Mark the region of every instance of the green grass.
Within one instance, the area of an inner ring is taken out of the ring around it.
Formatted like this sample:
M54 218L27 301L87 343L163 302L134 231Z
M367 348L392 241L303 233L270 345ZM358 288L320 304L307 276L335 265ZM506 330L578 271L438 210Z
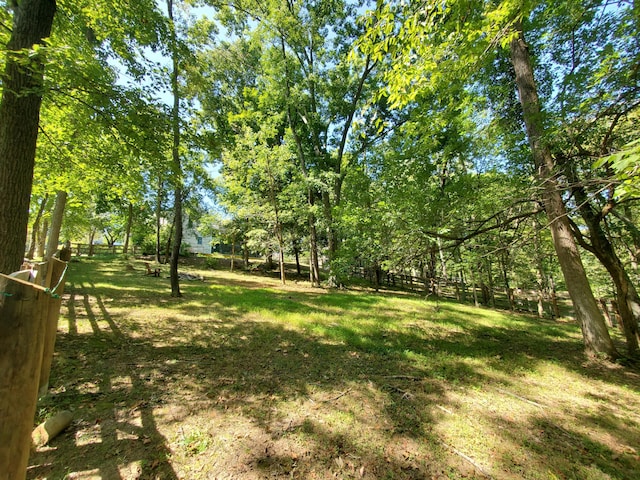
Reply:
M183 299L171 298L167 270L161 278L146 277L140 261L111 258L82 259L71 264L64 301L50 395L38 410L44 415L61 408L74 410L77 420L66 434L53 441L55 449L35 452L28 478L94 478L278 478L510 478L550 479L555 478L636 479L640 462L640 377L634 368L590 362L583 356L579 327L570 322L554 322L441 300L437 302L406 294L360 290L330 291L310 288L304 281L283 287L272 278L185 266L186 270L205 276L205 282L182 281Z

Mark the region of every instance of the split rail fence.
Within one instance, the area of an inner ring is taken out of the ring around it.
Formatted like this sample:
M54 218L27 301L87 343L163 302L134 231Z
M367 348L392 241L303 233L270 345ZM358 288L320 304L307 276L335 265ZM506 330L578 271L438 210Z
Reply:
M38 398L47 393L52 362L62 295L64 287L67 262L53 258L49 262L39 265L39 276L45 278L41 285L33 281L34 270L28 269L8 275L0 274L0 479L25 479L31 445L31 437Z

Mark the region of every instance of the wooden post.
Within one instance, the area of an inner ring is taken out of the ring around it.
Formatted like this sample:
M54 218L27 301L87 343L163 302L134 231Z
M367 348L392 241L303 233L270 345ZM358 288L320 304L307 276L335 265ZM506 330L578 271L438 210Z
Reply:
M20 480L26 477L33 425L36 408L39 378L42 364L46 320L48 312L48 305L51 298L44 287L0 274L0 473L3 479Z
M67 263L54 257L50 261L47 271L48 275L44 287L54 290L48 308L43 354L38 393L39 397L46 395L48 389L56 338L60 309L62 301L61 297L64 291L66 267L67 269Z

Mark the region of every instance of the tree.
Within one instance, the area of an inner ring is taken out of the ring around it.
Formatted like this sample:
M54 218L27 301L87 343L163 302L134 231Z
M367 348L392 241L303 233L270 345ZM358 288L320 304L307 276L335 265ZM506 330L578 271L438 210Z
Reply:
M242 134L238 136L235 146L225 151L223 155L223 167L222 172L227 203L233 204L232 213L239 214L239 218L244 217L242 210L251 212L251 216L255 218L254 223L263 227L263 231L270 232L264 237L276 239L274 247L278 250L281 283L285 283L285 265L284 261L285 247L285 220L295 205L300 203L299 179L296 174L297 169L293 160L294 155L278 130L282 120L275 114L269 117L258 117L257 124L262 125L257 133L248 126L242 127Z
M556 252L575 311L576 318L581 326L587 352L592 355L603 354L615 359L617 353L609 335L604 319L593 294L582 263L563 201L560 187L556 179L557 166L546 141L532 64L524 37L521 22L517 21L513 25L517 35L510 41L511 55L516 77L516 83L520 96L526 128L539 181L543 185L541 195L549 223Z
M338 249L340 241L335 216L341 202L342 185L354 158L350 135L374 69L374 63L365 58L350 62L348 56L351 43L357 36L358 29L354 21L357 14L356 2L324 1L319 2L274 0L267 2L243 1L233 2L221 10L221 18L242 39L236 44L252 45L250 50L235 58L252 58L256 51L260 54L260 67L248 70L255 75L250 86L259 104L275 107L285 114L285 126L290 130L284 141L290 142L297 158L297 166L306 184L308 233L310 252L310 275L313 285L319 285L319 253L321 236L326 240L330 264ZM247 95L243 90L237 89L241 98ZM243 75L241 85L246 85L247 76ZM336 276L334 271L330 276L335 284ZM322 225L324 232L318 231Z
M7 44L0 113L0 247L4 253L0 256L0 273L6 274L18 270L24 258L29 204L32 185L41 101L44 69L44 40L50 34L56 9L55 0L24 0L20 3L12 2L14 10L12 32ZM43 344L44 332L34 307L43 308L34 288L32 300L18 310L35 310L22 320L19 311L4 307L8 303L3 300L0 305L3 336L8 340L0 353L0 362L3 372L1 390L0 414L4 418L0 430L0 469L8 478L25 478L30 444L29 433L35 412L40 368ZM25 369L22 364L29 359L20 357L20 352L26 352L35 358L35 372L29 367ZM6 344L14 347L6 350Z
M14 3L13 29L7 47L0 110L0 248L4 254L0 257L0 272L7 273L18 270L23 260L36 147L43 82L45 46L44 41L50 34L56 9L56 0L25 0Z
M549 145L545 118L534 75L534 66L525 43L523 26L536 11L533 5L517 5L510 2L489 3L483 2L453 2L444 3L436 2L424 2L417 8L394 4L385 6L369 16L368 42L363 43L364 51L376 59L383 59L389 51L394 61L387 78L391 86L386 93L392 103L401 106L407 105L428 94L457 95L454 107L472 98L478 99L478 94L491 78L481 77L477 72L486 72L486 67L499 57L496 53L505 51L509 54L513 83L519 92L522 117L540 190L539 194L547 214L557 255L582 329L587 353L591 355L601 354L615 358L616 353L590 288L573 235L562 195L562 186L558 181L556 164Z
M177 39L176 24L174 16L173 0L167 0L167 7L170 24L170 42L169 49L172 61L171 78L171 89L173 97L173 104L171 114L172 136L172 179L174 183L174 226L172 242L172 251L170 267L171 291L172 297L181 297L178 269L179 258L182 239L183 221L182 205L183 187L182 169L180 155L180 113L179 66L180 64Z

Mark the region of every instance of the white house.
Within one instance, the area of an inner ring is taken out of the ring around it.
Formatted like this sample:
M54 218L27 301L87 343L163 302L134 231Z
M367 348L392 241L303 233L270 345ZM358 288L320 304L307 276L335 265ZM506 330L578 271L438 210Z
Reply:
M185 219L183 230L182 244L188 247L188 251L192 253L200 253L207 254L212 253L212 246L213 236L203 236L198 230L198 226L191 219Z

